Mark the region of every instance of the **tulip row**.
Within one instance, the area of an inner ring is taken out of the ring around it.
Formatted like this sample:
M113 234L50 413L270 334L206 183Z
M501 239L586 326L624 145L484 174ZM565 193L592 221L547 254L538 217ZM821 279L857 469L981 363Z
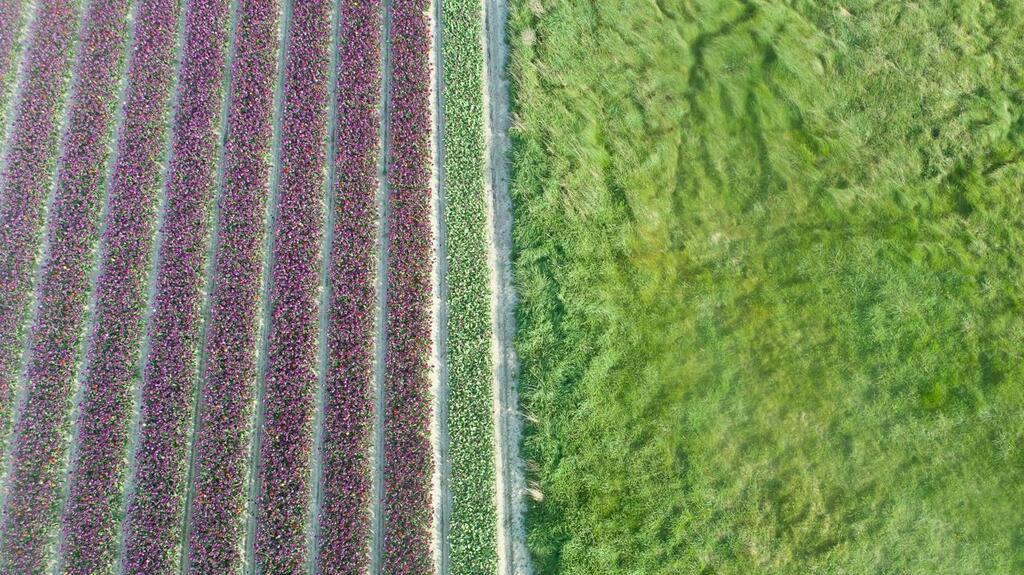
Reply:
M196 575L240 574L243 562L241 547L247 496L246 483L250 449L249 439L257 369L258 321L266 203L268 194L274 84L276 79L280 8L278 0L239 0L236 18L228 116L222 168L209 320L205 343L205 368L201 378L200 409L195 441L195 467L189 528L188 573Z
M145 291L153 240L171 86L174 73L179 0L147 0L136 4L128 79L112 177L108 192L106 221L100 244L99 272L94 290L94 311L87 343L75 444L69 479L69 494L62 521L61 552L64 574L111 572L115 563L128 434L145 304Z
M40 280L36 290L36 313L29 335L29 358L24 379L26 392L19 409L13 441L11 473L8 485L11 494L6 503L5 566L17 572L36 572L45 564L48 548L56 531L58 493L63 477L72 391L89 290L89 269L95 242L115 109L114 100L124 55L128 0L109 2L91 1L85 13L69 99L67 127L62 138L59 168L51 207ZM73 17L69 11L62 16Z
M0 176L0 311L0 452L2 452L10 429L11 413L23 348L35 266L41 242L45 203L50 189L56 153L60 113L64 104L76 30L79 23L78 2L71 0L44 0L36 7L30 28L24 64L16 98L12 131L6 143ZM5 538L5 545L16 546L21 544Z
M326 161L327 99L333 3L328 0L295 0L292 5L285 55L284 94L270 267L266 356L258 444L255 559L259 574L301 573L305 571L313 417L317 384L321 244L324 219L323 198Z
M328 288L327 364L325 378L323 430L320 448L322 471L317 565L319 574L365 573L368 568L374 402L373 385L376 246L379 138L381 7L381 1L340 0L336 98L337 105L335 175L331 190L335 198L333 240L330 248Z
M7 114L10 103L12 90L17 70L18 57L21 51L21 43L19 39L26 20L26 2L22 0L0 0L0 141L2 141L7 125Z
M152 575L177 573L180 563L180 541L189 430L192 422L194 385L198 372L198 354L206 256L208 252L210 209L216 186L217 156L229 9L229 0L189 0L185 13L184 44L178 78L177 103L172 125L172 145L165 187L165 213L160 231L152 315L147 330L148 353L144 361L139 425L131 492L126 507L123 566L125 575Z
M483 4L478 0L444 0L441 13L443 99L442 170L444 177L447 271L448 418L451 507L449 533L449 565L451 575L497 573L495 469L490 290L487 245L487 205L484 178L485 151L483 97Z
M430 438L432 403L430 373L433 234L431 228L431 27L428 12L430 0L394 0L391 16L390 148L388 152L388 260L385 365L383 525L383 571L392 575L433 573L431 538L433 457Z

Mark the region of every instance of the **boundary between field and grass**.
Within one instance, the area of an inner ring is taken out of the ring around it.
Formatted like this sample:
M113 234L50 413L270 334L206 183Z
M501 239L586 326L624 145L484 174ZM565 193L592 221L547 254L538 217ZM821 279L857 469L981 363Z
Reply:
M488 249L492 273L492 350L494 366L496 466L497 486L499 575L532 575L532 569L526 544L523 497L525 486L523 463L519 454L521 431L517 385L518 361L513 344L516 300L511 267L512 241L511 200L509 192L509 91L506 73L508 50L505 34L508 15L506 0L482 0L484 5L485 59L484 98L487 165L486 178L488 210Z
M378 255L376 285L376 300L377 304L374 357L374 383L373 388L375 408L373 426L371 502L370 567L369 574L376 575L381 571L384 534L383 507L384 444L385 366L387 327L388 254L389 208L388 161L391 145L390 124L392 0L382 0L381 58L381 85L379 169L378 220Z
M265 256L261 277L260 316L258 342L255 406L251 431L251 452L248 467L249 495L247 505L244 563L243 572L249 575L259 575L255 556L256 506L260 485L258 468L263 426L265 415L265 400L269 331L272 309L270 297L274 259L273 248L277 220L281 154L281 137L284 107L284 84L288 43L291 26L293 0L281 0L280 7L277 66L274 100L270 171L263 246Z
M433 540L436 574L447 575L449 571L450 542L448 538L451 508L448 416L448 360L447 337L448 333L447 230L444 216L446 208L443 135L444 131L443 87L444 81L442 51L442 0L432 0L430 13L431 27L430 71L431 75L431 112L432 126L431 135L433 199L431 213L431 223L434 247L432 282L432 340L431 373L434 396L431 429L431 441L434 454L433 503L434 511Z

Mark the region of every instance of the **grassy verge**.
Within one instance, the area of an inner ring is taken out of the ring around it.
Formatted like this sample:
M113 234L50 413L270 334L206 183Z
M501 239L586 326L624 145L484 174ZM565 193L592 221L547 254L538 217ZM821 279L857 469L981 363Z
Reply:
M1024 569L1021 449L1024 443L1020 294L1023 208L1019 192L1024 103L1020 6L975 1L926 3L699 1L606 2L586 4L555 0L513 1L510 40L513 52L515 253L523 407L528 421L524 450L534 497L528 516L530 545L540 573L1010 573Z

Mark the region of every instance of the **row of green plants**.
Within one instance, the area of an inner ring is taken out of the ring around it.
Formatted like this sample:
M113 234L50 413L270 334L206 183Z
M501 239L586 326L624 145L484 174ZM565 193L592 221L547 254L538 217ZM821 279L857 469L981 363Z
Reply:
M441 56L443 133L441 163L443 188L446 201L443 216L447 231L446 278L448 295L447 340L449 379L448 410L451 510L449 529L449 563L451 575L497 572L495 473L490 292L487 244L487 208L485 178L483 7L479 0L445 0L441 8Z

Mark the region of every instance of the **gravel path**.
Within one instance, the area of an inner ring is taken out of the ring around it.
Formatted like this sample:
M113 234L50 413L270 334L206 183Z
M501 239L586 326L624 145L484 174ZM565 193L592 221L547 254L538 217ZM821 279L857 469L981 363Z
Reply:
M486 75L485 108L487 112L487 140L488 160L487 179L489 207L489 254L492 267L492 311L494 320L493 343L495 374L495 411L496 423L498 495L498 546L500 575L530 575L532 571L526 546L523 497L525 486L523 463L518 452L521 430L516 383L518 362L513 345L515 322L514 310L516 299L512 282L511 253L511 206L508 161L509 92L506 71L508 52L505 38L507 7L505 0L483 0L485 17L485 49Z

